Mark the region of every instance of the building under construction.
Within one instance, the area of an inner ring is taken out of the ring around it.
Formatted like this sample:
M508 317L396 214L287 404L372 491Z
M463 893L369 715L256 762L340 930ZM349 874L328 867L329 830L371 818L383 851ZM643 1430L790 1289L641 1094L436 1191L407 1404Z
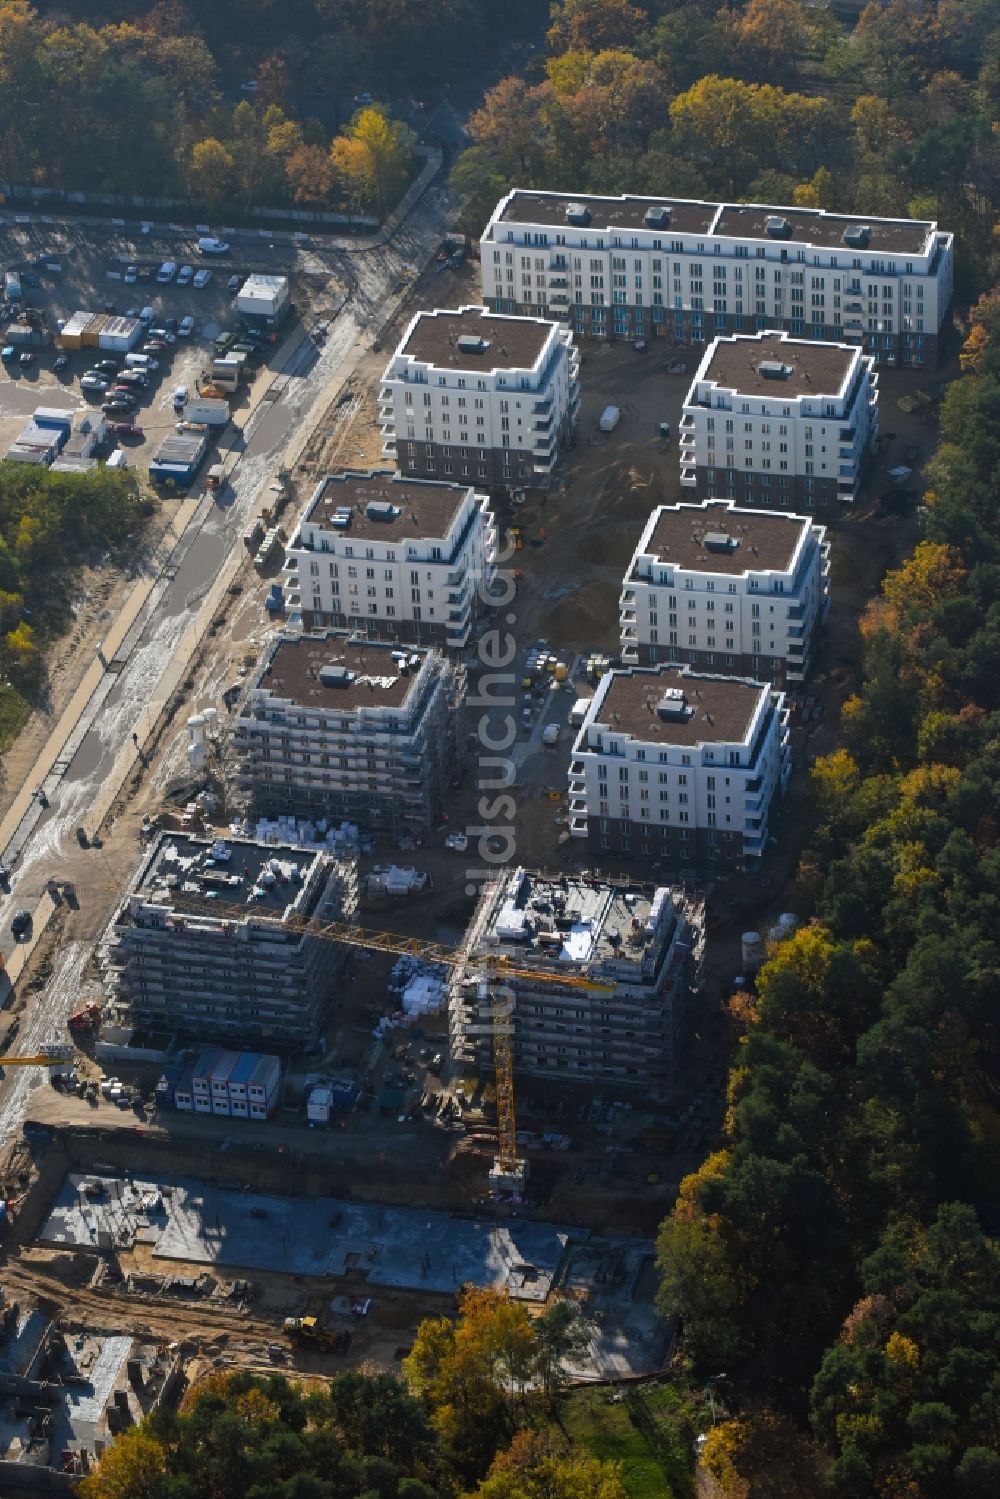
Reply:
M514 1074L661 1095L675 1086L681 1041L700 982L704 934L704 902L672 887L650 888L580 876L544 876L519 868L504 872L485 888L470 927L467 949L471 969L476 960L503 959L522 974L503 981L513 995L512 1050ZM493 1064L494 1002L482 980L466 976L456 980L449 999L452 1056L487 1071ZM525 976L526 970L539 973L537 981Z
M232 732L235 787L257 816L289 816L347 822L394 837L424 837L441 816L448 791L461 774L465 743L463 706L465 669L436 649L392 645L330 632L304 635L279 635L267 649L245 701L235 713Z
M347 949L309 934L312 923L353 921L357 905L356 865L315 850L240 839L223 841L165 832L154 843L101 945L101 957L111 996L109 1019L138 1029L244 1046L264 1043L279 1051L296 1050L315 1039L347 957Z

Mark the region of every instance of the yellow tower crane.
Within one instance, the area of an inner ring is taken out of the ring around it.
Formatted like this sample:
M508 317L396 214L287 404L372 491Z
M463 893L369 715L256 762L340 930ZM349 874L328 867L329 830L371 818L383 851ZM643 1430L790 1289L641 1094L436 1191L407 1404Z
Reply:
M208 915L220 920L247 921L286 933L293 932L355 948L417 958L461 970L482 971L492 993L491 1016L497 1107L498 1150L491 1181L516 1187L527 1177L527 1163L517 1156L515 1093L513 1077L513 1040L514 1000L509 981L519 980L597 992L614 990L614 984L560 973L521 967L502 954L470 957L464 948L454 948L415 938L341 922L317 922L302 918L283 919L255 913L251 907L228 905L216 899L185 898L172 917L174 923L182 922L185 914Z
M0 1056L0 1067L41 1067L65 1065L74 1061L72 1056L63 1054L57 1055L37 1054L39 1055L22 1055Z

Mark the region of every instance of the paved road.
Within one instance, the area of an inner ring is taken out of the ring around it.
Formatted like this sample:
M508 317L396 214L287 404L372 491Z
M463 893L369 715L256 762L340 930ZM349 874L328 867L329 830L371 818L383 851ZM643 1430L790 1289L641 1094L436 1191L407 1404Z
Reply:
M146 734L158 708L183 674L186 656L198 641L200 613L207 621L216 606L213 600L230 558L237 558L248 518L258 510L279 467L292 464L304 441L355 367L380 324L391 314L407 287L409 274L427 261L440 239L450 209L444 188L431 187L389 243L360 248L349 256L351 294L319 352L305 339L288 348L277 372L280 397L254 409L249 416L224 506L207 495L159 578L118 656L119 670L105 673L96 689L99 709L90 728L70 748L60 777L47 779L50 807L33 811L34 824L12 873L11 889L0 897L0 930L9 951L9 924L15 909L33 909L44 898L39 918L48 911L43 893L46 879L58 873L62 854L73 843L77 826L93 828L133 759L132 733ZM12 1086L9 1079L0 1086L0 1135L10 1124L3 1102ZM22 1030L22 1038L45 1039L31 1027ZM101 884L100 855L95 852L95 882Z

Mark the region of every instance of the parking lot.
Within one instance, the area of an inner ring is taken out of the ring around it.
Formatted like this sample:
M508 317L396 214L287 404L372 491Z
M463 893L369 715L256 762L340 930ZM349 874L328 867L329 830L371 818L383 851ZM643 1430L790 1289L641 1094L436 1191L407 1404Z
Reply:
M148 371L148 385L132 385L133 409L108 413L110 421L139 427L141 433L120 438L129 465L145 467L163 436L173 429L179 416L171 396L181 385L193 396L209 372L216 337L239 326L234 303L236 277L242 282L249 269L245 255L183 260L184 247L168 251L179 267L190 266L190 272L161 285L156 277L162 258L151 245L133 260L126 251L109 254L96 245L19 255L27 246L8 244L3 269L18 271L23 286L20 307L16 314L6 302L0 316L0 342L6 344L6 328L32 308L41 314L48 339L43 347L31 349L32 360L21 363L19 350L4 359L0 380L0 453L4 453L39 404L78 412L88 407L99 411L104 401L115 395L116 371L125 365L124 354L92 348L63 350L58 343L58 326L79 310L137 316L146 309L147 332L133 352L142 350L154 332L160 347L147 350L158 366ZM292 290L297 312L308 312L324 282L311 289L292 272ZM104 360L108 390L81 389L80 379ZM231 398L235 410L247 401L245 388ZM197 272L209 272L206 285L193 284ZM58 273L44 268L45 259L59 264ZM258 356L266 364L268 350Z

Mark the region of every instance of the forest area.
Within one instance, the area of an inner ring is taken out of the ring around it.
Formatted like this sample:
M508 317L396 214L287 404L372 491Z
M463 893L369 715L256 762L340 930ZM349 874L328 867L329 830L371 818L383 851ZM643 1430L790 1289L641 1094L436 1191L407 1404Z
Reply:
M961 370L941 402L939 446L926 471L921 540L860 618L863 676L841 714L841 747L808 769L813 802L807 845L789 901L803 924L762 969L755 993L729 1002L732 1048L725 1127L715 1149L685 1181L659 1235L660 1309L680 1330L673 1380L693 1396L713 1381L723 1418L684 1426L685 1453L704 1430L700 1461L726 1499L993 1499L1000 1491L1000 1113L1000 289L997 285L1000 0L890 0L849 16L794 0L563 0L552 5L547 41L523 71L492 86L467 123L471 142L451 171L472 234L510 186L742 199L934 219L956 234ZM0 4L0 175L60 183L169 184L173 193L284 193L291 201L370 204L348 169L371 172L371 142L349 131L396 132L397 157L411 148L404 128L373 107L335 138L290 111L299 87L445 88L468 57L530 32L540 7L459 0L254 0L205 7L41 5L41 26L20 0ZM425 1321L400 1376L347 1374L309 1395L278 1378L241 1374L201 1385L178 1416L160 1415L116 1444L82 1491L87 1499L368 1499L625 1499L631 1492L615 1464L567 1444L556 1417L560 1355L573 1328L530 1324L516 1305L482 1294L458 1318ZM32 500L3 521L2 599L31 601ZM86 114L88 129L67 130L64 103L45 111L56 77ZM134 153L125 100L143 100L149 152ZM261 83L254 98L226 104L220 91L252 73ZM687 1499L686 1477L662 1493Z
M489 59L497 37L518 36L520 26L545 14L538 0L517 0L502 7L465 0L229 0L202 7L177 0L96 5L70 0L0 0L0 182L179 200L237 213L262 204L383 213L397 200L412 171L413 132L378 100L401 89L437 93L462 74L464 57ZM333 105L334 127L301 106L304 99L328 119Z
M45 652L70 625L81 569L98 562L108 550L118 548L139 530L155 503L143 492L134 471L99 467L83 475L54 473L42 465L0 464L0 748L6 748L45 693Z
M868 5L855 20L798 0L645 0L565 0L552 5L547 47L520 76L507 77L492 89L468 123L473 144L457 161L452 179L467 197L466 228L477 235L497 199L513 185L579 192L630 192L801 205L864 213L936 218L956 233L958 283L970 299L989 284L998 183L995 127L1000 106L1000 5L994 0L901 0Z

